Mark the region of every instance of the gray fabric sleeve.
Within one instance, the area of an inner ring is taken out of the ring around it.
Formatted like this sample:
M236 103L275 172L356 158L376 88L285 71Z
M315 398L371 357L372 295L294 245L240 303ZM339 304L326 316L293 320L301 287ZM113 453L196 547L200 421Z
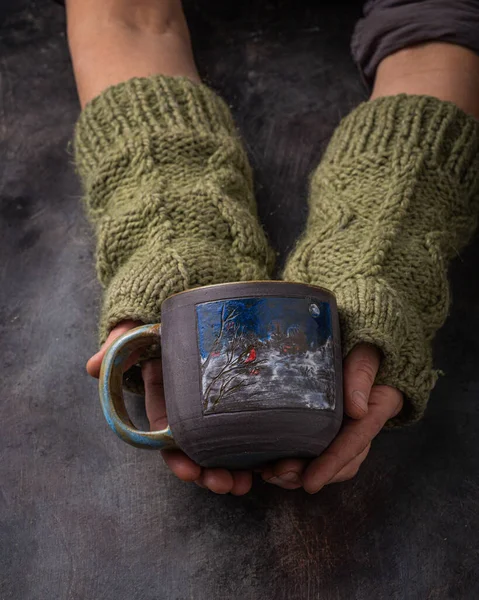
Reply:
M388 55L403 48L428 41L439 41L453 43L471 49L479 54L479 0L368 0L364 7L364 16L356 25L351 44L353 58L358 65L366 83L372 85L378 64Z

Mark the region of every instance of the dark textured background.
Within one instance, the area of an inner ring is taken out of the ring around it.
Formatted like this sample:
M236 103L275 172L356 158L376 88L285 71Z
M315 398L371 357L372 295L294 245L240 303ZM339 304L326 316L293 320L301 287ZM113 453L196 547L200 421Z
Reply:
M51 2L2 1L0 5L0 389L0 599L5 600L111 600L290 600L475 599L479 598L478 435L479 289L476 276L479 254L477 241L452 266L454 309L436 344L437 364L448 373L438 384L425 419L412 429L380 435L357 479L328 488L315 497L283 491L259 483L247 498L221 497L179 482L165 470L159 455L129 448L109 431L100 412L96 384L85 375L84 362L95 349L99 290L92 265L93 241L81 209L79 184L73 171L68 144L79 109L65 40L63 8ZM230 2L205 0L187 3L199 63L205 78L229 100L243 132L256 170L259 208L272 241L283 257L304 223L308 174L318 161L335 125L365 94L349 55L348 40L360 6L301 0Z

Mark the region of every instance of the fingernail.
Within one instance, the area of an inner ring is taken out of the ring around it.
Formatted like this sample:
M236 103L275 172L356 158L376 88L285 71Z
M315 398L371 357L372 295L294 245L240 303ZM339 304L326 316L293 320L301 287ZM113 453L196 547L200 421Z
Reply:
M357 391L353 391L352 396L353 402L359 407L366 411L368 407L368 401L366 396L362 391L356 390Z
M275 485L280 485L281 483L280 479L277 477L273 477L271 478L266 480L266 482Z
M300 479L297 473L293 472L288 472L279 476L279 480L285 481L289 483L300 483Z

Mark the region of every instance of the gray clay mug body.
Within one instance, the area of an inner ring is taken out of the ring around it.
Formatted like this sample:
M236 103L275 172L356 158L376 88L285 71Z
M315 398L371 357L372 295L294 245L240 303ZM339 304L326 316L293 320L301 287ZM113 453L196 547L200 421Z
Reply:
M103 411L110 427L125 441L137 447L164 449L180 448L191 458L204 467L250 468L282 458L318 456L332 441L340 428L343 412L342 381L342 364L338 315L335 298L331 292L314 286L286 282L266 281L223 284L197 288L171 296L162 304L162 324L140 326L118 338L107 351L100 376L100 395ZM169 426L163 431L138 431L132 423L125 408L122 387L123 365L133 351L155 345L161 347L164 388Z

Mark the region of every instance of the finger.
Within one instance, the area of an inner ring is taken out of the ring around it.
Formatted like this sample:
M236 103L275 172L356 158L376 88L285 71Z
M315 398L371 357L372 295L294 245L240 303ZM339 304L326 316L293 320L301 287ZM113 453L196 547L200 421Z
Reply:
M404 406L404 399L403 394L394 388L384 385L379 385L374 387L375 393L373 398L373 402L381 402L384 394L390 395L388 391L392 389L398 393L398 401L396 406L393 412L389 418L394 418L400 413Z
M90 376L97 378L99 377L102 362L107 349L112 343L117 338L131 329L141 325L141 322L129 320L123 322L115 327L110 333L106 340L98 352L89 359L86 366L86 370ZM131 362L131 359L126 367L128 368L133 365L136 361Z
M145 407L151 430L156 431L164 429L167 424L161 365L161 359L151 359L142 366L142 373L145 389ZM200 480L202 471L201 467L180 450L162 450L162 455L165 462L168 467L180 480L187 481L193 481Z
M402 394L394 388L387 386L376 386L371 390L368 412L364 418L356 421L352 420L346 423L339 434L323 454L309 464L303 476L304 489L309 493L316 493L337 474L351 461L365 450L373 438L380 432L386 421L399 412L402 406Z
M169 469L182 481L195 481L201 478L202 471L201 467L198 465L180 450L163 450L162 455L165 462Z
M157 431L166 428L167 424L166 408L163 385L162 363L160 359L151 359L142 364L142 374L145 391L145 409L150 425L151 431Z
M345 413L350 417L356 419L364 418L368 411L368 399L378 371L380 363L380 351L375 347L368 344L360 344L353 348L346 358L344 362L343 374L344 378L344 403Z
M367 444L369 445L358 455L337 473L328 483L329 484L342 482L351 479L356 476L362 463L363 463L367 456L369 452L371 444Z
M250 490L252 486L252 473L249 471L236 471L232 473L234 482L230 493L235 496L239 496L247 494Z
M233 477L231 473L225 469L204 469L200 480L202 484L215 493L220 494L226 494L232 491L234 483Z
M306 466L306 461L302 459L284 459L266 468L262 473L262 478L267 482L276 485L285 489L296 489L302 486L302 480L301 476Z

